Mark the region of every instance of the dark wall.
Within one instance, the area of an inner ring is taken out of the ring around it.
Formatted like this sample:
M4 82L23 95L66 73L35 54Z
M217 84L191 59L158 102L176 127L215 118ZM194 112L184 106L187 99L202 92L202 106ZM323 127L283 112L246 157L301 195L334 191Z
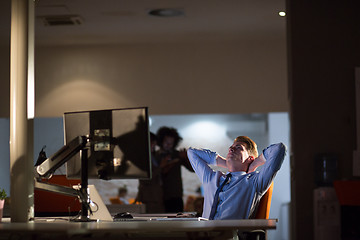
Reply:
M314 216L313 209L313 191L316 186L314 180L315 176L314 171L315 156L319 153L332 153L338 155L338 166L337 173L339 179L352 178L352 154L356 147L355 90L355 67L360 67L360 41L359 32L360 24L359 17L360 5L359 1L336 1L320 0L316 1L300 0L287 0L287 17L289 84L289 93L291 113L291 129L292 153L291 157L292 185L292 240L313 239L313 220Z
M0 2L0 12L1 10L0 19L0 78L0 87L1 85L0 92L0 118L8 118L10 114L10 40L11 4L11 0L4 0Z
M6 118L10 116L10 49L9 45L7 46L0 46L0 84L1 88L0 101L0 108L1 106L0 117L2 118Z

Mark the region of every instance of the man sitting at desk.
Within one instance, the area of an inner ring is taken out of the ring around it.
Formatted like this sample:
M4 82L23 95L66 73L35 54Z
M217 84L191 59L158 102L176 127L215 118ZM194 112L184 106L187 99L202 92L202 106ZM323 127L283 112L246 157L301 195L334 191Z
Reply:
M244 136L238 136L230 147L226 159L215 152L205 149L199 149L189 148L187 152L192 166L203 185L204 193L204 200L203 213L202 217L210 219L247 219L256 214L256 208L262 196L264 195L271 184L284 159L286 151L285 145L281 143L271 145L264 150L262 154L258 157L257 147L256 143L248 137ZM228 173L225 174L219 171L213 171L209 164L228 168ZM264 165L260 171L254 171L259 165Z

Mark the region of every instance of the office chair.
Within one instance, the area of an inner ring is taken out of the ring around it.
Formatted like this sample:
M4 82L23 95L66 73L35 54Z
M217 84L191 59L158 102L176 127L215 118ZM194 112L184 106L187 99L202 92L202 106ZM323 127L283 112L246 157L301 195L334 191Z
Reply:
M253 219L268 219L269 217L270 209L274 183L272 182L269 188L266 193L262 196L256 210L255 216L251 217ZM238 234L239 240L265 240L267 239L267 235L266 230L261 229L257 229L249 232L245 232L241 233Z
M274 183L272 182L269 188L265 194L262 197L259 203L256 214L254 218L257 219L268 219L271 205L271 201L272 197L273 187Z
M123 204L123 202L121 201L119 197L110 197L109 200L111 204Z

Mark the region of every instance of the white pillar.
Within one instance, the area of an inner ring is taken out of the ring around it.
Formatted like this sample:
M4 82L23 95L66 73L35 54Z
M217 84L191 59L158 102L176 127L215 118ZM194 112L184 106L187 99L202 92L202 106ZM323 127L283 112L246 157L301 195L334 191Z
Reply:
M33 14L29 14L29 10L34 11L33 0L11 0L11 33L10 66L10 181L11 211L11 222L26 222L34 216L33 205L34 182L33 177L33 159L28 150L32 148L32 141L29 141L27 111L27 82L28 74L29 32L34 30L29 27L29 16L33 16Z

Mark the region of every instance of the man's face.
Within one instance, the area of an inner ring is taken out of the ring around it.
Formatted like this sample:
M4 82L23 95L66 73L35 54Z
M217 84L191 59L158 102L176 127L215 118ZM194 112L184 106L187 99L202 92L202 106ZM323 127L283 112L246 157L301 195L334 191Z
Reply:
M168 151L174 150L173 149L175 140L174 137L169 136L165 136L163 141L162 146L163 150Z
M246 146L243 142L234 142L229 148L229 150L227 156L227 161L239 161L239 163L244 163L248 160L249 156Z

